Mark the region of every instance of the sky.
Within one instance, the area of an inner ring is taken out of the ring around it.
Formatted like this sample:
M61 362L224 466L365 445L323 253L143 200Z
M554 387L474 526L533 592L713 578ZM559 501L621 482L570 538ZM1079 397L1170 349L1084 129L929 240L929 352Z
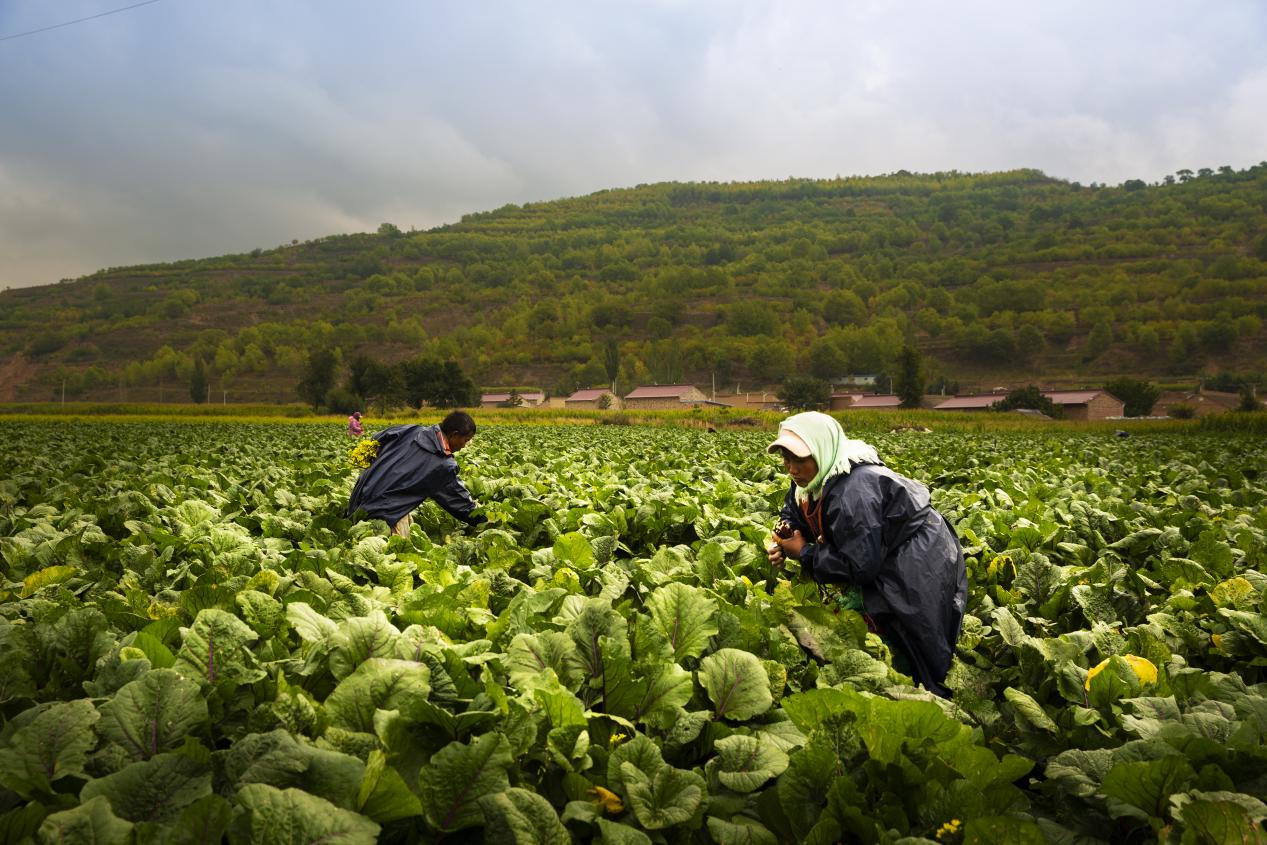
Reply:
M383 222L421 230L458 220L465 213L661 181L723 181L1028 168L1080 183L1154 182L1182 168L1251 167L1267 158L1267 3L1257 0L1063 0L767 0L598 0L517 2L486 0L156 0L111 14L140 0L0 0L0 288L54 283L108 267L237 253L340 233L373 231Z

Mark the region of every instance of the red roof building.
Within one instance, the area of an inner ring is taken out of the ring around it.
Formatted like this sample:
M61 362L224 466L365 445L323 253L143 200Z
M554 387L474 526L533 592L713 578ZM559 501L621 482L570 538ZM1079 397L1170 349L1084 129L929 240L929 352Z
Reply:
M832 393L829 410L882 409L893 409L901 406L901 398L895 395L888 394Z
M507 392L482 393L480 404L482 408L487 408L504 406L509 400L511 393ZM538 407L545 403L545 393L540 391L533 392L522 392L518 394L523 407Z
M591 388L577 390L563 401L566 408L591 408L595 409L606 408L614 409L619 407L620 403L618 399L609 388ZM609 397L605 406L602 400L604 396Z
M1044 396L1063 409L1064 417L1071 420L1098 420L1123 416L1124 406L1122 402L1103 390L1084 390L1080 391L1043 391ZM1003 392L980 395L954 397L937 404L934 410L982 411L1007 397Z
M624 407L628 409L678 409L707 403L709 398L693 385L654 385L652 386L640 386L625 396L623 400Z
M1150 416L1168 416L1173 408L1180 406L1191 408L1194 416L1201 417L1239 409L1241 399L1239 394L1233 393L1203 390L1194 392L1178 391L1169 391L1162 393L1150 411Z

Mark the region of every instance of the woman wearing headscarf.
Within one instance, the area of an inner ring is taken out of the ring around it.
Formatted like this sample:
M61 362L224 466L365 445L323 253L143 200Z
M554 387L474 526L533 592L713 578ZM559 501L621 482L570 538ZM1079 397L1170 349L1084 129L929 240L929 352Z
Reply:
M835 418L819 412L805 412L785 419L768 452L780 454L792 481L781 512L789 537L775 537L768 551L771 564L782 565L787 556L799 560L803 575L816 581L839 606L862 611L870 627L894 646L895 656L906 657L914 681L942 697L950 697L944 681L951 664L966 605L967 583L963 554L954 531L931 505L928 488L885 467L872 446L847 437Z

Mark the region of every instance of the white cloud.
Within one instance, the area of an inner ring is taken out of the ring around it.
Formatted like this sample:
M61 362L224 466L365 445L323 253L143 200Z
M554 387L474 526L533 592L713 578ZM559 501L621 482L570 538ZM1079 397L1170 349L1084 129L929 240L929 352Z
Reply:
M0 112L7 116L0 142L0 286L41 283L111 265L211 255L393 223L426 228L473 211L661 179L720 180L1029 167L1082 182L1157 179L1182 167L1248 166L1261 160L1267 122L1267 9L1251 0L1225 0L1211 7L1175 0L1050 5L995 2L716 2L418 4L402 0L364 5L224 1L213 5L167 3L0 45ZM0 20L4 32L48 22L45 3L17 0Z

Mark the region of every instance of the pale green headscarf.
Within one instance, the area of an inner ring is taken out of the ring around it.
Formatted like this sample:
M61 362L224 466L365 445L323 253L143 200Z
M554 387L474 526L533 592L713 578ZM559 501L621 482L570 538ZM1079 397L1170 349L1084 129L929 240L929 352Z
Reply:
M862 441L848 438L837 420L822 412L810 411L790 416L780 424L780 428L792 431L808 445L818 466L818 472L807 487L796 486L796 500L803 504L811 495L818 496L825 483L838 475L847 474L853 464L863 463L876 464L882 463L873 447Z

